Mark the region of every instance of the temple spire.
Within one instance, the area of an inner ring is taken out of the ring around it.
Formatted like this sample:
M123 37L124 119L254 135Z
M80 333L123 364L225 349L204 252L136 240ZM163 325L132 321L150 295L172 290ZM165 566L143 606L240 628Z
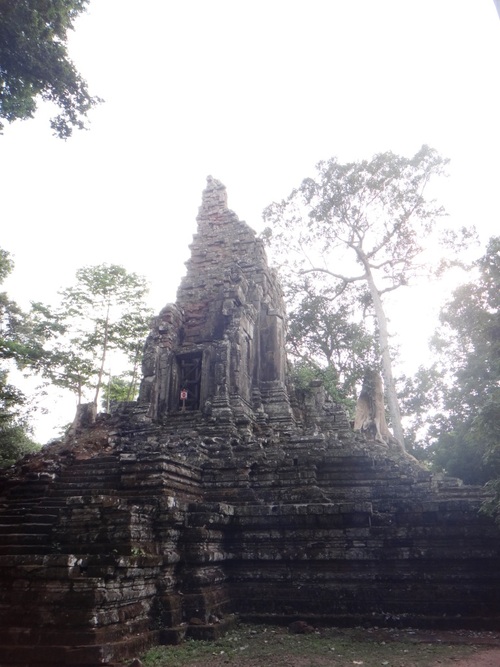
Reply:
M209 175L207 178L207 185L202 195L202 203L200 209L199 208L198 220L218 216L223 212L227 210L227 192L225 186L218 180Z
M166 307L155 320L146 348L140 400L151 404L150 415L156 419L175 419L179 412L199 412L213 423L231 423L249 431L264 419L271 423L290 424L294 421L287 391L285 340L285 309L279 282L269 267L262 242L251 228L227 207L226 187L219 181L209 175L197 218L198 228L191 245L191 256L186 264L187 272L179 287L176 304ZM179 398L183 389L187 390L186 403Z

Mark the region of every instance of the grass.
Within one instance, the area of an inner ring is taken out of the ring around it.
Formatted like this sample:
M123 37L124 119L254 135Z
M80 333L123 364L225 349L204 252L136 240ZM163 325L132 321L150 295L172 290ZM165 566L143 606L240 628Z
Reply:
M439 640L430 642L417 640L411 631L378 631L371 629L321 629L309 634L291 634L284 628L264 626L240 625L222 638L211 642L187 640L182 645L154 647L141 659L146 667L213 667L226 665L244 667L352 667L356 665L366 667L429 667L438 663L446 663L472 654L477 648L469 644L448 644Z

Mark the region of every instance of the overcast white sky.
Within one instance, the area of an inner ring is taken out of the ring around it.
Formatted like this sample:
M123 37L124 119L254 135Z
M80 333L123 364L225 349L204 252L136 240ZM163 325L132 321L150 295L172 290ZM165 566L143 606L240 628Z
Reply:
M230 207L258 231L263 227L261 212L269 203L288 194L321 160L336 155L343 160L362 159L386 150L411 156L426 142L451 159L450 176L435 192L450 214L450 225L477 224L484 241L499 229L500 201L498 194L500 143L500 22L493 0L252 0L184 0L91 0L88 14L80 18L71 37L70 53L92 92L106 101L91 114L91 129L63 142L52 136L48 122L53 110L41 107L36 119L10 125L0 139L1 226L0 245L14 255L15 272L5 285L11 297L27 306L30 300L52 301L58 289L71 283L78 267L106 262L119 263L151 280L151 304L156 311L173 299L186 261L205 178L210 173L227 185ZM401 336L402 350L415 364L426 361L425 330L418 322L434 317L436 305L417 298L416 291L406 297L416 310L412 317L390 313L393 331ZM421 331L418 348L409 334L417 328ZM43 440L50 435L45 425L38 433Z

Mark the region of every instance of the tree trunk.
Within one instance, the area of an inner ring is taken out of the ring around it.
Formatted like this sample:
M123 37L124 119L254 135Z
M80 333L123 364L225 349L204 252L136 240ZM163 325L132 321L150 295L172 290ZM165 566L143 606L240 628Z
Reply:
M94 400L94 403L97 407L98 398L100 390L102 383L102 378L104 373L104 369L107 350L108 343L109 327L109 321L110 305L108 301L106 314L104 334L103 341L103 347L101 361L101 365L99 371L98 378Z
M382 366L382 370L385 386L385 390L390 418L394 436L400 444L402 448L405 452L404 434L401 420L401 416L392 370L392 361L390 355L387 320L380 295L375 283L368 260L362 252L358 251L358 255L362 262L366 273L366 278L372 298L379 331L379 337Z
M131 380L128 387L127 396L127 401L130 401L135 392L135 388L137 376L138 365L140 358L141 351L143 346L138 344L136 348L136 353L134 358L134 362L132 375Z

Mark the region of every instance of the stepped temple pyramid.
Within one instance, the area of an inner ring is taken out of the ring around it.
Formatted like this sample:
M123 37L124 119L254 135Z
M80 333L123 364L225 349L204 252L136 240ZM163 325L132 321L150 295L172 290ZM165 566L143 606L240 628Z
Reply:
M500 529L479 509L485 497L481 488L463 486L459 480L434 475L390 445L351 429L344 410L327 396L319 382L299 392L290 385L285 350L286 316L278 278L268 266L261 239L227 207L225 187L209 176L187 267L175 304L166 306L154 320L144 351L143 376L138 402L119 404L111 415L84 414L64 441L50 445L0 475L0 662L3 667L126 665L152 644L218 636L236 619L287 624L299 620L314 625L398 625L487 628L497 627L500 619Z

